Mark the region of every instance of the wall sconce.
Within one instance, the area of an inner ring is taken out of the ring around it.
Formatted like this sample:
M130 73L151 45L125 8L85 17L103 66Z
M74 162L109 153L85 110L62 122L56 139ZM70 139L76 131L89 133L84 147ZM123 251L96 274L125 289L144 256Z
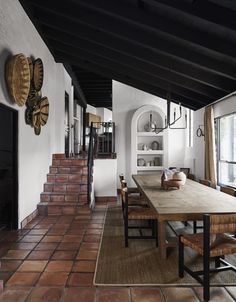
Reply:
M204 131L201 127L205 128L204 127L204 125L199 125L196 131L197 138L198 137L204 136Z

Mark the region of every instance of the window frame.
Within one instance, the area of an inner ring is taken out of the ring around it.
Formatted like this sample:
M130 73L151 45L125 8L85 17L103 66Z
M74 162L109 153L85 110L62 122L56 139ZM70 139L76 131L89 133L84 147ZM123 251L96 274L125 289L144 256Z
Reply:
M193 146L193 110L189 109L188 108L187 117L187 123L188 127L187 136L187 146L188 148L192 148Z
M231 115L235 115L236 117L236 111L230 113L222 115L214 119L215 127L215 140L216 154L216 158L217 164L216 162L217 174L217 185L221 186L225 186L229 187L236 188L236 183L235 186L229 185L225 183L220 182L220 175L219 171L220 167L220 163L236 164L236 161L233 161L221 160L221 156L220 151L221 150L220 145L220 119Z

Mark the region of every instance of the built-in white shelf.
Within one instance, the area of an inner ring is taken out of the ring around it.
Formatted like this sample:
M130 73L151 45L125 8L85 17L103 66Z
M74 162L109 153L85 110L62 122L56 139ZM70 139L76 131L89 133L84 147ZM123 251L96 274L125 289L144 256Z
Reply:
M163 132L159 133L160 134L155 134L155 132L137 132L137 136L143 136L154 137L163 136Z
M154 171L163 170L163 166L137 166L137 171Z
M160 155L164 154L164 151L162 150L137 150L137 154L144 155Z

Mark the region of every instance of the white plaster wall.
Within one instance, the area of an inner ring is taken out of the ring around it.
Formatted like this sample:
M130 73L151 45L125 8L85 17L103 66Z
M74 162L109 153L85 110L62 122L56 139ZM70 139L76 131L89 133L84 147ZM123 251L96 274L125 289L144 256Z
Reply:
M231 96L222 101L217 103L213 105L214 111L214 116L215 118L232 113L235 113L236 111L236 96L234 92L234 95Z
M71 80L61 64L56 64L51 54L39 35L18 1L16 0L0 0L0 66L1 78L0 87L0 102L17 110L19 118L19 211L19 222L36 209L36 205L40 200L40 194L43 189L43 184L46 180L46 176L51 160L51 154L64 152L64 100L65 90L71 96ZM26 124L24 119L25 107L21 108L12 102L6 88L4 76L4 68L6 60L9 56L23 52L26 56L40 57L44 64L44 81L42 89L42 95L48 97L50 105L49 117L48 122L42 129L40 136L36 136L32 128Z
M138 108L144 105L157 105L166 115L166 100L160 98L147 93L116 81L113 81L112 87L113 103L113 120L116 126L116 141L117 163L117 175L124 173L127 179L128 185L132 184L131 177L130 163L131 161L131 120L134 113ZM184 165L185 149L185 130L165 130L167 133L167 139L168 159L167 166L177 166L181 167ZM174 107L178 108L178 105L172 104L172 111ZM117 186L119 186L119 181L117 176ZM181 126L178 122L176 126Z
M87 110L86 108L86 112L88 112L94 114L95 114L101 117L101 121L103 122L107 122L112 121L112 111L106 108L100 107L96 108L92 106L88 105Z
M82 136L83 120L83 114L82 110L83 110L81 106L77 104L76 107L76 112L74 114L78 120L78 135L77 139L78 147L78 152L82 150Z
M94 162L94 194L96 197L103 196L116 196L117 194L116 180L117 172L117 160L115 159L95 159Z
M199 137L195 134L197 130L199 125L203 125L204 123L204 115L205 107L193 112L193 147L191 148L186 147L185 154L185 167L190 167L191 171L196 177L196 179L200 179L204 178L204 167L205 153L204 148L205 144L204 141L204 137Z
M204 115L205 107L201 109L194 112L193 116L194 120L193 125L193 147L188 154L188 159L192 159L189 161L192 162L193 173L194 173L197 179L204 178L204 142L204 137L197 137L196 134L197 129L199 125L203 125L204 123ZM213 104L214 115L214 119L215 118L236 112L236 95L231 95L233 96L230 96L224 100Z
M106 122L112 121L112 111L106 108L102 108L104 109L103 121Z
M87 113L95 114L96 116L97 113L96 108L88 104L86 110Z

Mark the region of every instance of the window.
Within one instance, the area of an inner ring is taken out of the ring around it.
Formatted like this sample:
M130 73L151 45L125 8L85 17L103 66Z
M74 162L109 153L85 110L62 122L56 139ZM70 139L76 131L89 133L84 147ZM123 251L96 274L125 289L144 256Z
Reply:
M218 183L221 185L226 185L236 187L236 113L225 116L216 119L217 140L216 138L217 144L217 157L218 179Z
M189 147L193 147L193 111L189 109L188 110L188 134L187 143L188 141L187 146Z

